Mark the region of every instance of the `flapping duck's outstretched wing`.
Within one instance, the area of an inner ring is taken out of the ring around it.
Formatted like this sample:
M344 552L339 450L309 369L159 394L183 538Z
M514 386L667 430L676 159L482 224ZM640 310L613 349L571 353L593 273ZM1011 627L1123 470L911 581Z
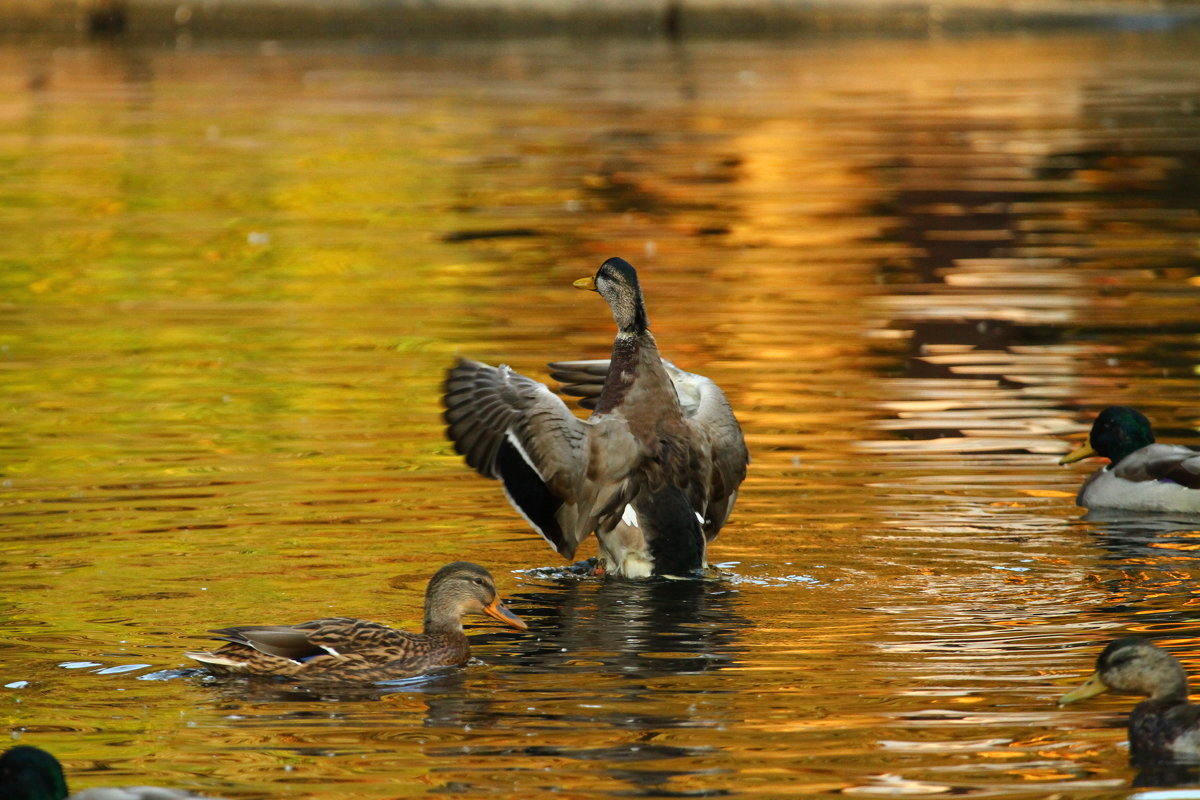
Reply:
M673 384L685 418L701 438L707 442L713 466L708 494L707 508L702 525L706 538L711 541L728 519L736 500L738 487L745 477L750 458L740 426L725 395L715 382L704 376L682 370L663 358L662 362ZM578 403L583 408L594 408L602 390L609 365L609 359L561 361L550 363L551 377L560 382L562 394L579 398Z
M461 358L448 372L443 395L447 432L456 449L481 475L500 480L512 505L562 555L570 559L581 541L594 529L600 516L620 513L628 492L624 481L636 456L631 436L616 423L594 426L574 416L562 401L545 386L502 365L497 367ZM594 438L604 439L603 458L592 459Z

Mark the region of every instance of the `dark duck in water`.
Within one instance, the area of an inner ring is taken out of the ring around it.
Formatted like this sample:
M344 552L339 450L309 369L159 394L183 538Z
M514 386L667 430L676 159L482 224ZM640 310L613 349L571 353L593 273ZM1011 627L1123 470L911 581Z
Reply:
M1136 763L1182 760L1194 761L1200 757L1200 707L1188 703L1188 683L1185 671L1175 657L1144 639L1131 637L1113 641L1099 654L1095 673L1081 686L1061 698L1058 704L1065 705L1109 691L1147 697L1133 708L1127 724L1131 758Z
M557 362L550 365L566 393L582 397L581 405L595 410L587 420L579 419L544 385L511 370L461 358L449 371L443 389L448 436L467 463L486 477L500 480L511 503L562 556L572 559L581 541L594 531L598 537L601 565L610 574L631 577L692 574L706 565L706 547L729 518L750 459L740 427L723 392L708 378L683 371L661 358L649 325L636 270L621 258L609 258L593 276L576 281L574 286L597 291L609 305L618 328L609 360Z
M461 624L465 614L483 614L523 631L527 624L500 602L491 574L484 568L468 562L455 562L440 568L427 585L423 633L416 634L397 630L382 624L353 618L326 618L289 626L244 626L212 630L226 644L213 651L185 653L217 673L285 677L304 680L373 682L413 677L441 667L460 665L468 660L470 648Z
M61 764L54 755L37 747L26 745L17 745L7 750L0 758L0 796L6 800L207 800L218 800L182 790L145 786L115 787L98 787L80 791L68 797L68 786Z

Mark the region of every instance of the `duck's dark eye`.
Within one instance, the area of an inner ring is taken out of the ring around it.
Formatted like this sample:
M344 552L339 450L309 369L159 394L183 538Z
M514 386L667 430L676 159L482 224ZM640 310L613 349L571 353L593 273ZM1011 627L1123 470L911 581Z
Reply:
M475 577L474 579L473 577L473 583L478 586L482 586L485 584L484 583L483 579L479 577Z

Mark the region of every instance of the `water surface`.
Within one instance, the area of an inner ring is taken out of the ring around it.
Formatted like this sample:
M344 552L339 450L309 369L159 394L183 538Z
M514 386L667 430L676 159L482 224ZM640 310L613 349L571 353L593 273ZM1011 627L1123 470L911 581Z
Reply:
M388 798L436 793L526 797L875 795L1110 798L1175 778L1139 775L1127 765L1120 697L1059 711L1052 701L1089 671L1099 646L1117 634L1151 633L1200 673L1195 520L1085 518L1072 499L1089 466L1055 465L1101 406L1123 402L1143 408L1164 438L1199 445L1200 49L1194 35L1166 33L887 41L507 41L492 43L0 47L0 521L5 726L14 739L58 752L78 787L156 782L237 798ZM719 570L708 581L629 583L572 577L486 481L469 472L442 437L438 383L457 353L546 377L545 361L606 354L614 326L600 299L568 285L613 254L639 266L654 328L666 356L721 383L736 408L755 459L734 516L709 554ZM208 681L180 670L209 627L348 614L417 627L425 580L440 564L462 557L486 564L531 632L474 628L476 663L423 679L347 692Z

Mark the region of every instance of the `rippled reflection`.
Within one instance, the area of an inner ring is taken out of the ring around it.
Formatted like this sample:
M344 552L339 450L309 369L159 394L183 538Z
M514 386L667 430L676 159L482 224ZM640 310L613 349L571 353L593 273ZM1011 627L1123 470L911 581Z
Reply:
M538 620L536 644L514 656L512 664L536 671L569 672L574 668L574 654L582 650L599 655L601 663L586 664L585 672L606 671L636 675L679 674L716 669L735 663L738 656L737 633L752 623L737 613L738 591L721 580L670 580L636 581L611 579L600 582L573 580L545 587L544 591L519 595L526 613Z
M1096 408L1130 403L1150 415L1165 440L1198 443L1200 132L1195 33L1168 31L917 40L539 41L150 46L0 46L0 396L0 637L9 735L59 753L78 787L160 782L226 797L375 798L441 793L512 797L934 795L1111 797L1196 779L1190 769L1133 771L1123 744L1125 699L1062 711L1053 703L1111 637L1136 632L1159 638L1200 675L1195 521L1082 512L1073 499L1090 466L1057 466ZM461 352L546 380L546 362L606 355L614 329L604 305L568 285L614 254L637 265L663 354L726 388L755 457L733 518L710 549L714 576L702 581L619 582L574 575L451 450L437 403L444 369ZM471 629L474 660L464 668L382 686L342 687L208 679L181 657L224 623L348 615L419 629L425 581L439 565L464 557L487 565L530 632Z

